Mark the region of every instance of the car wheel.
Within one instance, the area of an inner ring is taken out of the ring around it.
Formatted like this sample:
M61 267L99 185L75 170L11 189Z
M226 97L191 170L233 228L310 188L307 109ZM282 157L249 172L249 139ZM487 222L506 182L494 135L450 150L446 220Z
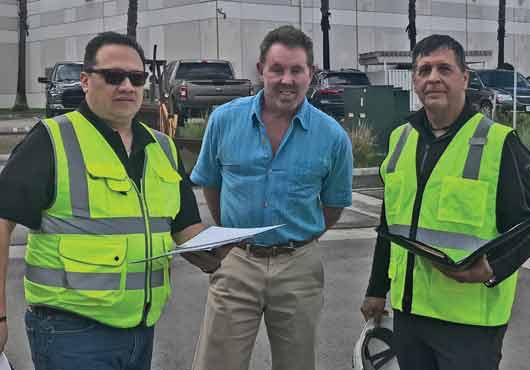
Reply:
M492 118L492 114L493 110L492 106L490 102L482 102L479 111L489 118Z

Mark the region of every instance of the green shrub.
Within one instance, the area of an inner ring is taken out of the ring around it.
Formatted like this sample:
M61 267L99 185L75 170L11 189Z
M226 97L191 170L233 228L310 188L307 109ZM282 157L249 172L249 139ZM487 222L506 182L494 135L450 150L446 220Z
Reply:
M516 129L518 134L522 141L526 146L530 148L530 114L526 113L517 113ZM513 121L512 114L508 113L500 112L496 114L496 121L503 124L512 127Z
M359 168L379 166L384 158L383 154L377 152L376 139L373 131L370 127L364 126L357 126L348 132L352 143L352 152L354 159L354 167Z

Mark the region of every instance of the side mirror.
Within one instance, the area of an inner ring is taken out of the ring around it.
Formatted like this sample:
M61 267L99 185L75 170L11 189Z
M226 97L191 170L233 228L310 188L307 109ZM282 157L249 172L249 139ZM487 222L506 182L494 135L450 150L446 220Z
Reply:
M38 81L39 83L43 83L46 84L50 82L50 80L46 77L38 77Z

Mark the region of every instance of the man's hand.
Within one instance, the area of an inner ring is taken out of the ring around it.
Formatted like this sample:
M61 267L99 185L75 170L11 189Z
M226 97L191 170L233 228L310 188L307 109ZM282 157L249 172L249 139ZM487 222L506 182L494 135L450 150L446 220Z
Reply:
M373 318L376 325L380 324L382 316L388 314L388 311L385 310L385 303L386 299L378 297L365 297L362 305L360 309L363 315L365 320L367 321L371 318Z
M493 277L493 271L485 255L484 255L467 269L462 271L452 271L447 269L442 266L437 264L432 264L446 276L458 282L463 283L480 283L484 282Z
M221 260L213 253L205 251L198 251L196 252L191 252L181 253L180 255L189 262L195 266L199 268L206 273L212 273L219 268Z
M7 321L3 321L1 322L0 323L0 352L4 352L5 346L7 342L8 336L8 334Z
M230 244L217 248L212 251L207 251L189 252L181 253L181 256L194 265L200 268L203 272L208 273L212 273L216 271L220 266L221 262L226 256L234 246L234 244Z

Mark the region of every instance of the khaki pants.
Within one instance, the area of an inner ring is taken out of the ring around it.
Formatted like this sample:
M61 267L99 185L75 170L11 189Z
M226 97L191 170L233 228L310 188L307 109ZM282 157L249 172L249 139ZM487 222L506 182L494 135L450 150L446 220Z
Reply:
M323 303L323 289L324 281L323 268L317 242L313 242L289 254L260 258L249 256L245 250L235 247L223 260L220 268L211 276L204 318L193 363L192 370L248 370L250 359L262 316L263 314L271 347L272 361L272 370L314 370L316 366L316 337L319 318Z

